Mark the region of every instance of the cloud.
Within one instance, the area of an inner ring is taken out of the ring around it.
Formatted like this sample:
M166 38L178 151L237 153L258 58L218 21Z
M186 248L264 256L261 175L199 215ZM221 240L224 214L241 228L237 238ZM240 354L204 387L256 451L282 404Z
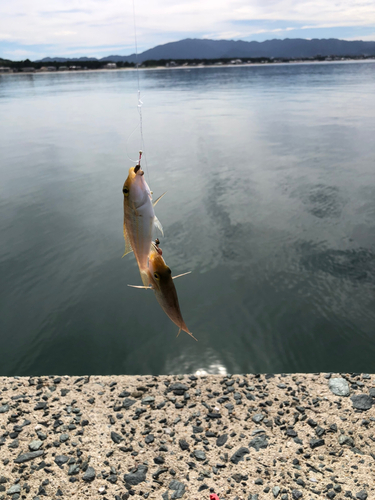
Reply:
M324 0L271 0L264 2L264 0L204 0L185 0L178 3L174 0L135 0L137 34L139 51L161 44L187 37L195 37L245 39L262 39L266 36L289 36L301 30L306 31L350 27L352 31L347 35L356 38L355 29L373 28L365 36L371 39L375 22L375 2L371 0L342 0L338 2L328 2ZM46 52L40 55L66 55L81 50L83 55L93 47L124 47L123 55L135 50L127 48L134 47L133 5L131 0L79 0L52 0L47 4L42 0L12 0L12 2L0 2L0 32L3 39L12 40L25 48L38 45L45 48ZM50 50L57 51L52 54Z

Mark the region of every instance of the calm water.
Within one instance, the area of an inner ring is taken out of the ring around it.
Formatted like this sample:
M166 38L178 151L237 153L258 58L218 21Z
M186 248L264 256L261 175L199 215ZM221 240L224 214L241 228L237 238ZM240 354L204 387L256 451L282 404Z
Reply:
M192 274L175 281L184 318L199 343L182 333L176 340L177 328L163 313L151 291L131 289L126 284L141 284L133 254L121 259L124 248L122 229L122 186L128 170L139 149L139 129L129 137L138 121L136 72L130 71L0 76L0 374L148 374L205 371L211 373L321 371L375 371L375 63L350 63L140 71L147 164L146 176L155 197L168 191L155 210L166 231L161 243L165 259L175 275L191 270Z

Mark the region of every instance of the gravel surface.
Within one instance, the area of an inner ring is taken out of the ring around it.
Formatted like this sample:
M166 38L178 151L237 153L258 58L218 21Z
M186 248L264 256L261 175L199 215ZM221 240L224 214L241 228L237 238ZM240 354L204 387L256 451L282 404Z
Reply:
M213 375L199 377L192 375L164 376L99 376L83 377L51 376L24 378L0 377L0 500L31 499L35 500L72 498L81 499L125 500L129 498L208 500L211 493L216 493L221 500L290 500L323 498L375 500L375 416L373 404L375 395L375 378L372 374L341 374Z

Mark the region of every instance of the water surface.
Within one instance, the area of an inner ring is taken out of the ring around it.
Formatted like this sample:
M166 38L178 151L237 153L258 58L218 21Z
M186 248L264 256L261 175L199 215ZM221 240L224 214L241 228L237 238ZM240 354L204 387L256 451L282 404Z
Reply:
M137 103L137 79L135 71L91 72L0 76L0 374L149 374L205 371L210 373L324 371L375 371L375 63L350 63L346 64L312 64L140 71L147 178L155 197L168 191L155 210L164 227L163 256L175 275L192 270L192 274L175 281L185 322L200 342L196 343L184 333L176 340L177 328L162 312L151 291L131 289L126 284L141 284L133 255L121 259L124 247L122 231L122 186L140 146Z

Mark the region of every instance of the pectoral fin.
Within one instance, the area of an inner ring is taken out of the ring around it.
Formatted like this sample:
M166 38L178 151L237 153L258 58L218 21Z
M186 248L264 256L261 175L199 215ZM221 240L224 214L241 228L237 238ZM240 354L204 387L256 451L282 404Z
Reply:
M180 277L187 275L191 273L191 271L185 273L172 277L173 280Z
M128 234L126 229L125 222L123 226L123 231L125 243L125 252L122 257L123 257L129 253L133 252Z
M166 192L164 193L160 196L153 202L153 206L155 207L156 205L160 200L166 193Z
M163 236L164 236L163 229L163 228L160 222L156 216L154 218L154 224L156 228L160 231Z
M127 286L140 289L151 289L151 287L149 286L142 286L130 285L128 284Z

